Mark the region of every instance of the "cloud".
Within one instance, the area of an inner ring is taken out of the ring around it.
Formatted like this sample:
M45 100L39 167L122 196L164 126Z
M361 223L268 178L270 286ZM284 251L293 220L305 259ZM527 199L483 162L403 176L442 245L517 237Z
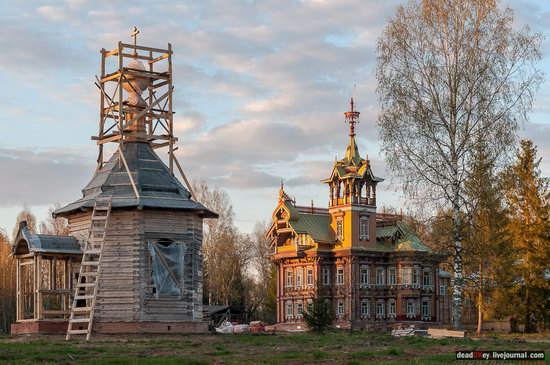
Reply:
M66 18L65 14L60 8L52 6L42 6L37 8L37 13L49 20L55 22L59 22L65 20Z
M67 202L81 198L80 191L90 178L94 170L94 159L75 151L58 152L54 150L19 150L0 148L0 171L3 171L2 186L0 190L0 207L19 205L25 202L31 205L46 205L58 202Z

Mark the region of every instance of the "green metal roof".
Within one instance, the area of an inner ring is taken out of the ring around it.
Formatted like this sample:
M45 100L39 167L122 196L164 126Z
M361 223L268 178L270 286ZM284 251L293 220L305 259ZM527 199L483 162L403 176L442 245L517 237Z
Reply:
M298 233L304 233L310 235L314 241L328 243L335 241L330 237L330 230L331 216L327 214L298 213L299 215L299 219L289 221L290 226Z
M399 252L410 251L433 252L430 248L423 244L418 236L406 223L402 222L396 222L396 225L390 226L381 227L377 229L377 238L380 239L386 238L397 237L397 241L395 243L394 250Z

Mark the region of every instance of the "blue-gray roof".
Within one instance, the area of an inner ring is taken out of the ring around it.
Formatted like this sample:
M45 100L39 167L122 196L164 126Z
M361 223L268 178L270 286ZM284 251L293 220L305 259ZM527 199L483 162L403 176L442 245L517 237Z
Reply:
M32 253L44 253L67 254L75 255L82 254L82 251L76 237L71 236L36 234L30 232L26 224L22 224L16 238L15 243L12 249L13 254Z
M92 179L82 191L83 197L55 211L53 216L66 216L71 213L93 207L97 197L112 197L112 208L140 207L161 208L180 210L193 210L207 218L216 218L218 215L199 203L192 200L189 192L169 170L147 142L125 142L121 147L139 194L139 198L136 198L129 176L123 163L119 159L119 151L115 152L108 162L97 172Z

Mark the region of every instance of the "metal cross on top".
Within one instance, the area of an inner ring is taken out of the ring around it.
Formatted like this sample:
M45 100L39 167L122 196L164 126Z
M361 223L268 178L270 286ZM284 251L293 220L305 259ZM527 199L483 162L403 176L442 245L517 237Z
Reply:
M138 28L135 26L134 25L131 35L132 39L133 37L134 46L138 45L137 44L137 36L140 32Z
M350 103L351 110L347 112L343 113L345 114L345 121L349 123L350 125L350 136L355 136L355 131L354 131L356 122L357 123L359 123L359 118L360 112L356 111L354 107L354 101L352 97Z

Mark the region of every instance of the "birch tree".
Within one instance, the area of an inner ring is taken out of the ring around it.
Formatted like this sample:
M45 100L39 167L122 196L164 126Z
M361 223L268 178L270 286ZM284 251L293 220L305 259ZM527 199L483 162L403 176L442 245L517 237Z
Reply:
M510 8L501 9L497 0L411 0L407 5L398 7L378 41L376 75L381 106L378 121L382 152L395 176L401 181L405 193L411 198L441 209L452 210L453 272L453 324L460 328L463 290L462 238L464 201L464 184L469 178L473 146L480 141L487 144L494 160L502 159L513 144L518 123L525 119L531 108L534 95L543 79L542 72L535 67L541 57L540 48L542 36L531 32L527 25L518 31L513 28L513 12Z

